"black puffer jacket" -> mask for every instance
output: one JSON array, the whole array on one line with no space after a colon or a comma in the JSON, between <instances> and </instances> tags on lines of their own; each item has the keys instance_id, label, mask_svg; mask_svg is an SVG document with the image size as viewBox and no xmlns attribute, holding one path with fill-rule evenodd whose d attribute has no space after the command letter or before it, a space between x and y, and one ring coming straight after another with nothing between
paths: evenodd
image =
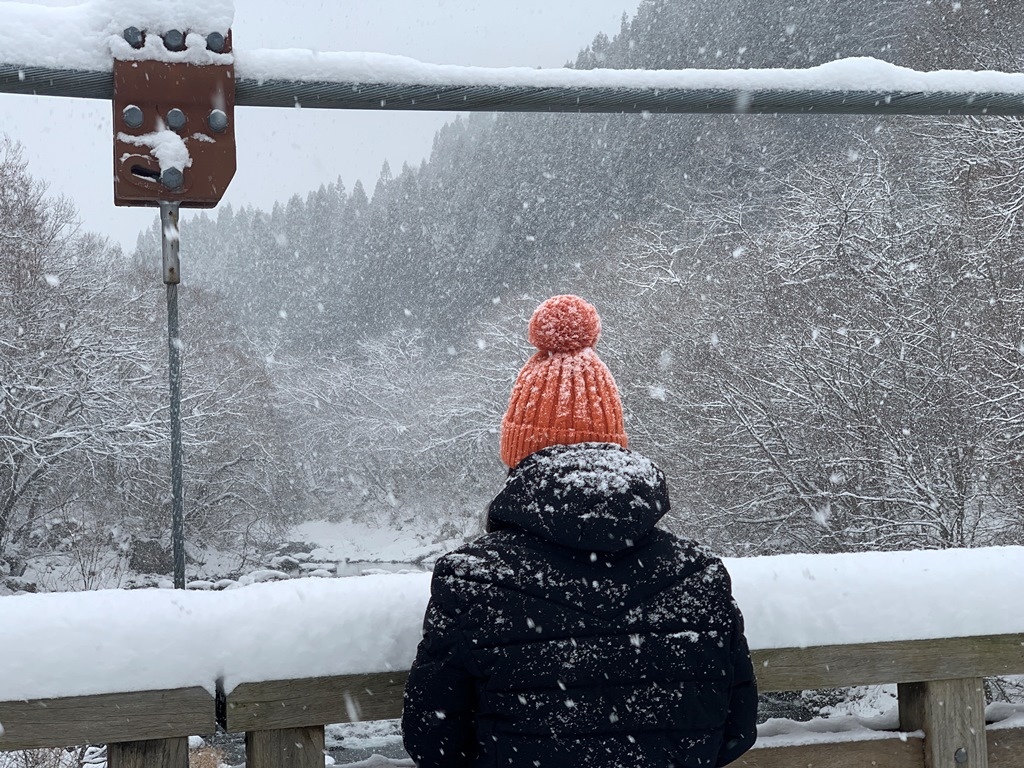
<instances>
[{"instance_id":1,"label":"black puffer jacket","mask_svg":"<svg viewBox=\"0 0 1024 768\"><path fill-rule=\"evenodd\" d=\"M756 689L740 613L731 599L731 581L721 562L695 544L654 528L669 506L663 475L648 459L614 445L589 443L544 449L521 461L489 508L489 534L441 558L436 564L423 637L406 689L403 723L405 746L420 768L485 766L622 768L722 766L749 749L755 739Z\"/></svg>"}]
</instances>

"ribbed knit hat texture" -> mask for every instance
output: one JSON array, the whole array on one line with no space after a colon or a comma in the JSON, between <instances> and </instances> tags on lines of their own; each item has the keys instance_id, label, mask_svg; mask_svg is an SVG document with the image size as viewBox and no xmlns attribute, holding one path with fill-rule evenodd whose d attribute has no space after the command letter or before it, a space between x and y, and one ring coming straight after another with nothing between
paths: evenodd
<instances>
[{"instance_id":1,"label":"ribbed knit hat texture","mask_svg":"<svg viewBox=\"0 0 1024 768\"><path fill-rule=\"evenodd\" d=\"M585 442L612 442L627 448L628 443L618 389L610 372L593 349L600 335L601 323L596 309L582 298L572 295L559 295L548 299L535 310L529 323L528 340L539 349L522 368L513 387L508 408L502 422L500 452L503 463L514 468L524 457L552 445L570 445Z\"/></svg>"}]
</instances>

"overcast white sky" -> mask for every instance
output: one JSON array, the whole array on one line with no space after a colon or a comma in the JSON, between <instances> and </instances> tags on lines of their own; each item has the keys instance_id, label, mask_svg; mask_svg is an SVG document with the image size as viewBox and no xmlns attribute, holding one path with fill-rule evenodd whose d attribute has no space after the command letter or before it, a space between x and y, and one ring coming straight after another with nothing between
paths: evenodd
<instances>
[{"instance_id":1,"label":"overcast white sky","mask_svg":"<svg viewBox=\"0 0 1024 768\"><path fill-rule=\"evenodd\" d=\"M622 12L633 16L640 0L381 0L235 0L234 42L237 48L308 48L324 51L374 51L408 56L429 63L465 65L556 67L570 60L600 32L617 33ZM385 158L396 173L405 161L416 165L430 153L434 132L453 116L449 113L373 112L239 108L236 123L239 169L224 200L235 205L250 204L265 207L296 192L302 195L340 176L349 189L360 178L370 195ZM109 102L0 94L0 130L23 144L32 174L48 182L52 191L72 197L87 228L110 235L131 250L138 232L153 221L156 210L113 207L111 116ZM77 0L35 0L35 5L72 6Z\"/></svg>"}]
</instances>

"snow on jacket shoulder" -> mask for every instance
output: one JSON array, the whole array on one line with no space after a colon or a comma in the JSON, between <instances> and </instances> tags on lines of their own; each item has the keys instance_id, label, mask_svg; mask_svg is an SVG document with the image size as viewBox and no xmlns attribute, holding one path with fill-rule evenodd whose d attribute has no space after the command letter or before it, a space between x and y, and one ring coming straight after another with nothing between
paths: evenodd
<instances>
[{"instance_id":1,"label":"snow on jacket shoulder","mask_svg":"<svg viewBox=\"0 0 1024 768\"><path fill-rule=\"evenodd\" d=\"M648 459L614 445L589 443L545 449L521 461L489 508L489 534L437 560L422 641L406 688L403 730L406 748L420 768L545 767L640 768L726 765L751 747L755 737L756 689L740 613L731 597L731 582L722 562L696 544L654 528L669 506L663 475Z\"/></svg>"}]
</instances>

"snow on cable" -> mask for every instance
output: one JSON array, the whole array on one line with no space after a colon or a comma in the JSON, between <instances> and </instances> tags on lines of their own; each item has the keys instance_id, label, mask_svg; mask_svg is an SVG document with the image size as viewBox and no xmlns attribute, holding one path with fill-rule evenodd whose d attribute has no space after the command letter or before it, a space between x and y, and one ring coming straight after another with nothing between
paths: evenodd
<instances>
[{"instance_id":1,"label":"snow on cable","mask_svg":"<svg viewBox=\"0 0 1024 768\"><path fill-rule=\"evenodd\" d=\"M262 81L280 80L305 82L406 84L410 85L575 88L610 88L684 90L711 89L749 91L771 90L790 91L818 90L827 91L959 93L1001 93L1024 94L1024 74L989 71L945 71L921 72L868 57L846 58L806 69L787 69L575 70L566 68L540 69L521 67L497 68L428 64L405 57L379 53L325 53L303 50L236 49L236 72L240 78Z\"/></svg>"},{"instance_id":2,"label":"snow on cable","mask_svg":"<svg viewBox=\"0 0 1024 768\"><path fill-rule=\"evenodd\" d=\"M1024 94L1024 73L985 71L944 71L922 72L867 57L846 58L805 69L576 70L565 68L536 69L525 67L493 68L424 63L407 57L368 52L322 52L300 49L273 50L267 49L245 50L243 40L234 42L234 57L238 78L260 82L279 81L313 83L418 85L432 86L696 90L873 92L882 93ZM69 7L47 7L0 0L0 65L109 73L114 59L152 58L169 61L226 63L232 55L211 53L205 49L203 34L228 31L235 13L231 0L91 0ZM189 31L185 51L167 51L152 34L142 50L135 50L121 37L125 28L132 26L157 34L173 28Z\"/></svg>"}]
</instances>

